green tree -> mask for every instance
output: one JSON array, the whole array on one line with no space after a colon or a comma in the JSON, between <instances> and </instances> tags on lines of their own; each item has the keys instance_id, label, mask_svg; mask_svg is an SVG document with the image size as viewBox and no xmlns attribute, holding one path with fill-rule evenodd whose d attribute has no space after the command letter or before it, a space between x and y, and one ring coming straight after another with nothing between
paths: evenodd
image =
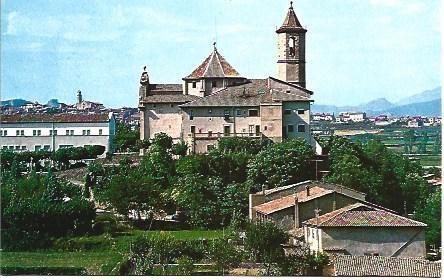
<instances>
[{"instance_id":1,"label":"green tree","mask_svg":"<svg viewBox=\"0 0 444 280\"><path fill-rule=\"evenodd\" d=\"M228 239L224 238L216 238L218 239L211 240L209 244L208 253L208 257L218 271L224 275L229 268L234 267L240 263L241 259L241 255L236 248Z\"/></svg>"},{"instance_id":2,"label":"green tree","mask_svg":"<svg viewBox=\"0 0 444 280\"><path fill-rule=\"evenodd\" d=\"M254 191L258 191L263 188L267 189L298 182L309 179L314 171L309 168L310 164L309 160L314 156L313 149L303 139L293 139L272 145L271 145L257 154L248 164L248 180L250 185Z\"/></svg>"},{"instance_id":3,"label":"green tree","mask_svg":"<svg viewBox=\"0 0 444 280\"><path fill-rule=\"evenodd\" d=\"M246 250L250 253L253 261L258 262L271 263L282 257L284 253L281 244L285 243L288 239L288 235L281 229L277 227L272 223L269 222L265 223L257 224L253 223L249 223L246 228L245 235L246 236L245 245Z\"/></svg>"},{"instance_id":4,"label":"green tree","mask_svg":"<svg viewBox=\"0 0 444 280\"><path fill-rule=\"evenodd\" d=\"M442 189L438 188L425 199L420 202L416 208L415 218L427 224L428 226L426 230L426 243L429 245L434 245L437 247L441 247L441 222L442 218L441 213L441 190Z\"/></svg>"},{"instance_id":5,"label":"green tree","mask_svg":"<svg viewBox=\"0 0 444 280\"><path fill-rule=\"evenodd\" d=\"M138 129L131 129L131 127L123 123L117 123L116 135L115 136L113 140L115 146L118 151L137 151L137 145L138 141L140 138L140 134Z\"/></svg>"}]
</instances>

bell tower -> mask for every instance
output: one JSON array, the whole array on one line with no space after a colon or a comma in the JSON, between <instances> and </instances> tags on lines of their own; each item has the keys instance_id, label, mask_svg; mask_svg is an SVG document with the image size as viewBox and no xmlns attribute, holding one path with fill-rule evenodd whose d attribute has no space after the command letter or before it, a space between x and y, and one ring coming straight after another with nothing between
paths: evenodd
<instances>
[{"instance_id":1,"label":"bell tower","mask_svg":"<svg viewBox=\"0 0 444 280\"><path fill-rule=\"evenodd\" d=\"M277 73L278 79L306 88L305 69L305 35L307 30L302 27L293 9L293 2L290 2L290 7L282 25L276 32L278 36L277 40L278 50Z\"/></svg>"}]
</instances>

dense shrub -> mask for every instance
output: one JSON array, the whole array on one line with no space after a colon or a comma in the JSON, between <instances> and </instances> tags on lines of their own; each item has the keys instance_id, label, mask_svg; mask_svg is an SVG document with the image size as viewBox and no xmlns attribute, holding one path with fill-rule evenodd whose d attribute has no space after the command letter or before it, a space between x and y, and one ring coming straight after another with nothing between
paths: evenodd
<instances>
[{"instance_id":1,"label":"dense shrub","mask_svg":"<svg viewBox=\"0 0 444 280\"><path fill-rule=\"evenodd\" d=\"M82 267L26 267L10 266L5 267L0 267L0 273L3 275L57 275L82 276L87 275L86 269Z\"/></svg>"}]
</instances>

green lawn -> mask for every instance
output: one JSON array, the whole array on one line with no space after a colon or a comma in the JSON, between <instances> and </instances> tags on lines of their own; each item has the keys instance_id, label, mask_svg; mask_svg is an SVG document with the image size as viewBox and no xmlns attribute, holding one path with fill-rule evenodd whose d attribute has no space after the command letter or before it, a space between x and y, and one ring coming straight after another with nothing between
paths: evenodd
<instances>
[{"instance_id":1,"label":"green lawn","mask_svg":"<svg viewBox=\"0 0 444 280\"><path fill-rule=\"evenodd\" d=\"M151 236L159 233L161 231L148 231L134 230L128 235L112 237L104 235L87 237L81 237L71 238L70 240L78 244L92 244L95 246L87 250L67 251L57 251L55 248L42 251L30 252L1 252L1 267L84 267L87 271L89 275L109 275L114 267L122 260L123 254L129 251L130 243L140 236ZM182 240L201 239L199 238L212 239L222 236L222 230L204 231L206 230L183 230L181 231L168 231L175 237Z\"/></svg>"}]
</instances>

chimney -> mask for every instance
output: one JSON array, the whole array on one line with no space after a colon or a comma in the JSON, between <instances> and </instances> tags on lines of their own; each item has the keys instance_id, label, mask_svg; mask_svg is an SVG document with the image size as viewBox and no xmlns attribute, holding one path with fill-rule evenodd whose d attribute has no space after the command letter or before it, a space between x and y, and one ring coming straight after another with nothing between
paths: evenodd
<instances>
[{"instance_id":1,"label":"chimney","mask_svg":"<svg viewBox=\"0 0 444 280\"><path fill-rule=\"evenodd\" d=\"M304 188L306 188L306 195L307 197L310 196L310 188L308 185Z\"/></svg>"},{"instance_id":2,"label":"chimney","mask_svg":"<svg viewBox=\"0 0 444 280\"><path fill-rule=\"evenodd\" d=\"M299 220L299 211L298 198L296 194L294 197L294 226L295 228L299 228L300 227Z\"/></svg>"}]
</instances>

